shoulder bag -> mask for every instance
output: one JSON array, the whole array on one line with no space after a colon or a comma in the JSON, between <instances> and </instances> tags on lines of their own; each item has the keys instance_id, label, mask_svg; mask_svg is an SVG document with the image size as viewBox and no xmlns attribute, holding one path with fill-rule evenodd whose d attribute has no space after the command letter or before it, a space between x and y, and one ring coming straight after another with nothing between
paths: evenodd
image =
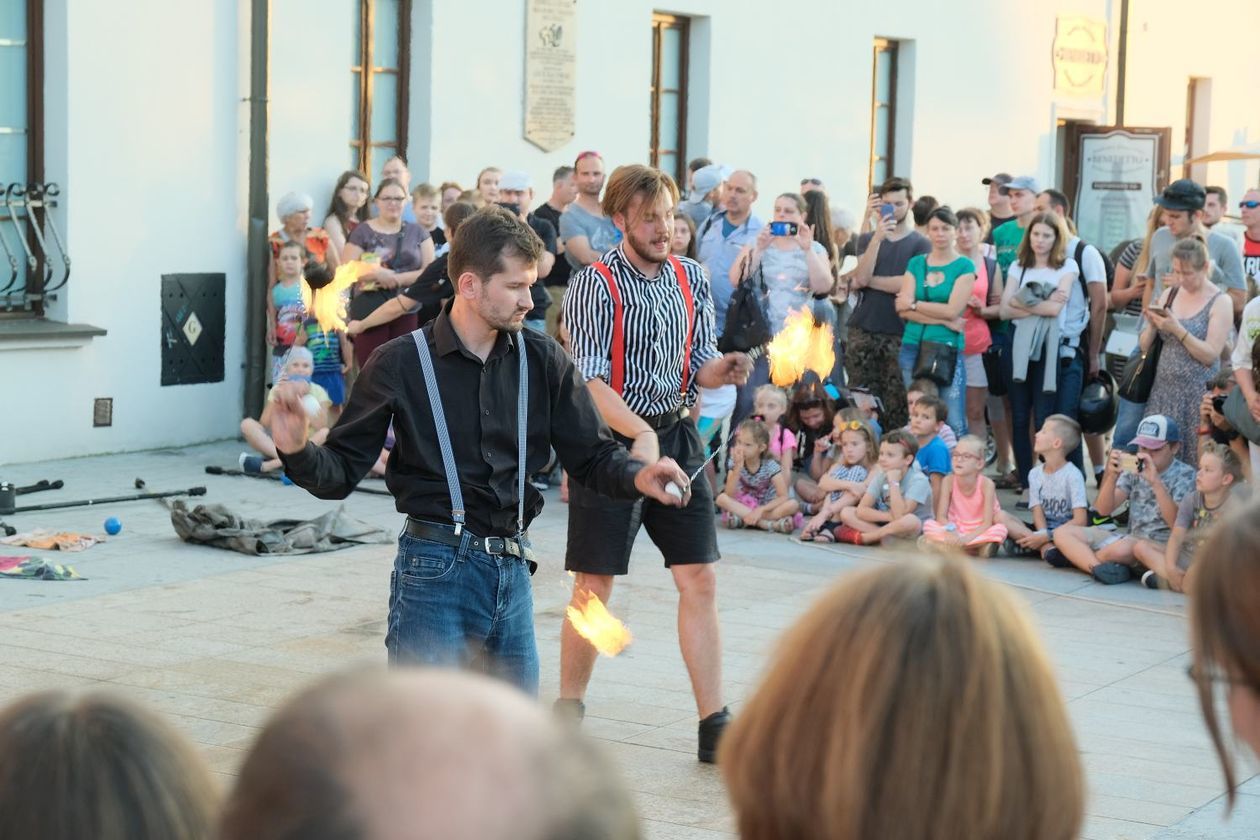
<instances>
[{"instance_id":1,"label":"shoulder bag","mask_svg":"<svg viewBox=\"0 0 1260 840\"><path fill-rule=\"evenodd\" d=\"M1163 344L1163 335L1157 331L1152 343L1146 351L1141 351L1129 358L1121 375L1117 391L1119 396L1133 403L1144 404L1148 401L1154 382ZM1171 304L1178 291L1177 287L1173 287L1166 302L1166 307L1171 313Z\"/></svg>"},{"instance_id":2,"label":"shoulder bag","mask_svg":"<svg viewBox=\"0 0 1260 840\"><path fill-rule=\"evenodd\" d=\"M722 352L746 352L766 344L773 338L765 305L766 289L760 260L755 271L750 270L751 252L744 263L744 270L738 287L733 291L726 314L723 331L718 341L718 349Z\"/></svg>"}]
</instances>

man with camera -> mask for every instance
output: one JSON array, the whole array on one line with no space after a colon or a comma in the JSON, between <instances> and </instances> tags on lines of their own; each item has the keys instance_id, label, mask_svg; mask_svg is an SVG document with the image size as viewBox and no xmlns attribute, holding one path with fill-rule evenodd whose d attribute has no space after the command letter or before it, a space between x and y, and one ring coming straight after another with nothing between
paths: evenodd
<instances>
[{"instance_id":1,"label":"man with camera","mask_svg":"<svg viewBox=\"0 0 1260 840\"><path fill-rule=\"evenodd\" d=\"M1213 443L1229 447L1238 457L1242 465L1247 481L1251 480L1252 470L1247 439L1234 427L1225 415L1225 404L1235 385L1232 371L1226 370L1220 372L1207 383L1207 390L1200 404L1200 419L1198 431L1198 446L1200 455L1208 444Z\"/></svg>"}]
</instances>

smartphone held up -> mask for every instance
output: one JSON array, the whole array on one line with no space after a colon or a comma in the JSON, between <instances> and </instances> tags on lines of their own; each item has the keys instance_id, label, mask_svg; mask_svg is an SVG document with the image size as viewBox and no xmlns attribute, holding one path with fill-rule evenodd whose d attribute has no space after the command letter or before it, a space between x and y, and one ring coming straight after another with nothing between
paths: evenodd
<instances>
[{"instance_id":1,"label":"smartphone held up","mask_svg":"<svg viewBox=\"0 0 1260 840\"><path fill-rule=\"evenodd\" d=\"M799 229L798 224L794 222L778 221L772 221L770 224L770 232L772 236L797 236Z\"/></svg>"}]
</instances>

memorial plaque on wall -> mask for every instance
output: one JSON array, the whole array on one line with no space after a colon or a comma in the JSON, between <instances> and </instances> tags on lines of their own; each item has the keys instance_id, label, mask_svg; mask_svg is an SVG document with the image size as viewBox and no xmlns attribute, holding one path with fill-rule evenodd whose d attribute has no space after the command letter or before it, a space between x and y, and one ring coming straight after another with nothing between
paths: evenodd
<instances>
[{"instance_id":1,"label":"memorial plaque on wall","mask_svg":"<svg viewBox=\"0 0 1260 840\"><path fill-rule=\"evenodd\" d=\"M550 152L566 144L575 134L576 66L576 0L526 0L524 96L524 138L544 151Z\"/></svg>"}]
</instances>

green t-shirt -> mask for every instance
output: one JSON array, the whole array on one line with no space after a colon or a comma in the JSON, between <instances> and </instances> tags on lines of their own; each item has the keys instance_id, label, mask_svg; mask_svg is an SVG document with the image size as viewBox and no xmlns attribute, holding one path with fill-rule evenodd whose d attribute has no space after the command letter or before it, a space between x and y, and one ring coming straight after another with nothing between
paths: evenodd
<instances>
[{"instance_id":1,"label":"green t-shirt","mask_svg":"<svg viewBox=\"0 0 1260 840\"><path fill-rule=\"evenodd\" d=\"M1016 259L1019 245L1023 238L1025 230L1018 223L1018 219L1013 219L992 230L992 239L996 249L996 259L1002 271L1004 277L1008 276L1010 267Z\"/></svg>"},{"instance_id":2,"label":"green t-shirt","mask_svg":"<svg viewBox=\"0 0 1260 840\"><path fill-rule=\"evenodd\" d=\"M944 266L927 265L928 255L917 255L908 262L907 271L916 279L916 299L921 302L948 303L958 277L976 272L974 263L968 258L960 256ZM964 337L962 333L938 324L927 325L907 320L903 336L903 344L918 344L923 340L952 345L962 350L964 346Z\"/></svg>"}]
</instances>

